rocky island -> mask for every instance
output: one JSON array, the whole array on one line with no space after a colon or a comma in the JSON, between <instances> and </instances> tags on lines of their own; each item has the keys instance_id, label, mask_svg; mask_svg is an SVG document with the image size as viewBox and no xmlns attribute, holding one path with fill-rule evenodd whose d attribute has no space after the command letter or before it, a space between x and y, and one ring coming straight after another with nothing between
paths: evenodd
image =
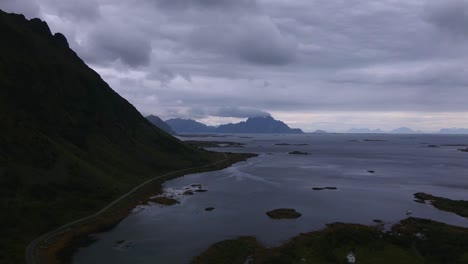
<instances>
[{"instance_id":1,"label":"rocky island","mask_svg":"<svg viewBox=\"0 0 468 264\"><path fill-rule=\"evenodd\" d=\"M294 209L282 208L278 209L277 209L270 211L269 211L266 213L270 218L275 219L290 219L299 218L302 214L298 212Z\"/></svg>"},{"instance_id":2,"label":"rocky island","mask_svg":"<svg viewBox=\"0 0 468 264\"><path fill-rule=\"evenodd\" d=\"M208 134L212 133L229 134L303 134L303 131L299 129L295 129L291 128L283 122L275 119L270 116L259 116L257 117L250 117L245 121L237 123L224 124L216 127L214 126L209 126L191 119L182 119L178 118L166 120L166 123L179 134Z\"/></svg>"}]
</instances>

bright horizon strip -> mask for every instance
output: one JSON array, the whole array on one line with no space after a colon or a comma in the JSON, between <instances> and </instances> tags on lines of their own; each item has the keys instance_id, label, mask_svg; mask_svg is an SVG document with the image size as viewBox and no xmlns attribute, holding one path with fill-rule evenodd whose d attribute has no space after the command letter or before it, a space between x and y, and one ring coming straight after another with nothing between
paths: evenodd
<instances>
[{"instance_id":1,"label":"bright horizon strip","mask_svg":"<svg viewBox=\"0 0 468 264\"><path fill-rule=\"evenodd\" d=\"M452 113L448 112L428 113L406 112L320 112L314 113L292 112L272 112L271 114L275 119L283 121L292 128L299 128L306 132L312 132L316 130L325 130L331 132L345 132L352 128L360 128L379 129L387 131L402 127L406 127L428 133L433 132L437 132L443 128L468 128L468 113ZM229 123L237 123L245 120L248 118L232 118L209 116L209 117L194 119L200 122L214 126Z\"/></svg>"}]
</instances>

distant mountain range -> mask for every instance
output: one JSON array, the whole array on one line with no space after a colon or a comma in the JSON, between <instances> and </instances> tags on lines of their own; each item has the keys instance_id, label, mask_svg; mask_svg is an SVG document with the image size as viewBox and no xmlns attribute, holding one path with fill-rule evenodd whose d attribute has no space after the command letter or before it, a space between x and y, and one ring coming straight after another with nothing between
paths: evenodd
<instances>
[{"instance_id":1,"label":"distant mountain range","mask_svg":"<svg viewBox=\"0 0 468 264\"><path fill-rule=\"evenodd\" d=\"M238 123L234 124L230 123L230 124L221 125L216 129L217 133L267 133L290 134L301 134L304 132L299 129L292 129L282 121L276 120L270 116L264 117L255 117L249 118L245 121Z\"/></svg>"},{"instance_id":2,"label":"distant mountain range","mask_svg":"<svg viewBox=\"0 0 468 264\"><path fill-rule=\"evenodd\" d=\"M147 116L146 119L152 123L154 125L167 133L173 135L177 133L165 122L157 116L151 115L149 116Z\"/></svg>"},{"instance_id":3,"label":"distant mountain range","mask_svg":"<svg viewBox=\"0 0 468 264\"><path fill-rule=\"evenodd\" d=\"M407 127L399 127L401 128L397 128L390 131L384 131L380 129L359 128L353 128L347 131L347 133L382 133L401 134L414 134L423 133L420 131L416 131L411 129Z\"/></svg>"},{"instance_id":4,"label":"distant mountain range","mask_svg":"<svg viewBox=\"0 0 468 264\"><path fill-rule=\"evenodd\" d=\"M346 132L349 133L383 133L385 132L380 129L376 129L362 128L352 128Z\"/></svg>"},{"instance_id":5,"label":"distant mountain range","mask_svg":"<svg viewBox=\"0 0 468 264\"><path fill-rule=\"evenodd\" d=\"M231 123L218 126L209 126L200 122L190 119L175 118L164 121L159 118L159 117L152 115L146 117L151 123L170 134L203 134L218 133L231 134L250 133L254 134L257 133L266 134L270 133L277 134L300 134L304 132L300 129L292 129L282 121L276 120L270 116L262 117L252 117L242 122L233 124ZM468 128L443 128L436 132L425 132L418 130L414 130L407 127L401 127L389 131L385 131L381 129L359 128L351 128L345 133L374 134L468 134ZM312 133L314 134L323 134L329 132L322 130L317 130Z\"/></svg>"},{"instance_id":6,"label":"distant mountain range","mask_svg":"<svg viewBox=\"0 0 468 264\"><path fill-rule=\"evenodd\" d=\"M424 133L421 131L416 131L411 129L407 127L399 127L401 128L394 129L390 131L390 133L399 134L415 134Z\"/></svg>"},{"instance_id":7,"label":"distant mountain range","mask_svg":"<svg viewBox=\"0 0 468 264\"><path fill-rule=\"evenodd\" d=\"M347 133L381 133L402 134L423 134L426 132L423 132L419 130L414 130L410 128L406 127L399 127L401 128L394 129L390 131L384 131L380 129L358 128L353 128L347 131ZM440 134L468 134L468 129L464 128L443 128L439 130L439 131L431 133L427 133L428 134L435 134L433 133Z\"/></svg>"},{"instance_id":8,"label":"distant mountain range","mask_svg":"<svg viewBox=\"0 0 468 264\"><path fill-rule=\"evenodd\" d=\"M468 129L466 128L442 128L444 129L440 129L439 133L444 134L468 134Z\"/></svg>"},{"instance_id":9,"label":"distant mountain range","mask_svg":"<svg viewBox=\"0 0 468 264\"><path fill-rule=\"evenodd\" d=\"M216 127L212 126L208 126L200 122L190 119L184 119L176 118L174 119L170 119L165 121L176 133L187 134L189 134L216 133Z\"/></svg>"},{"instance_id":10,"label":"distant mountain range","mask_svg":"<svg viewBox=\"0 0 468 264\"><path fill-rule=\"evenodd\" d=\"M191 119L179 119L181 118L170 119L165 121L175 132L183 134L188 134L192 133L196 134L207 133L227 133L234 134L249 133L256 134L254 133L269 134L273 133L276 134L301 134L304 132L300 129L295 129L291 128L283 122L275 119L270 116L264 117L252 117L242 122L233 124L231 123L218 126L209 126Z\"/></svg>"}]
</instances>

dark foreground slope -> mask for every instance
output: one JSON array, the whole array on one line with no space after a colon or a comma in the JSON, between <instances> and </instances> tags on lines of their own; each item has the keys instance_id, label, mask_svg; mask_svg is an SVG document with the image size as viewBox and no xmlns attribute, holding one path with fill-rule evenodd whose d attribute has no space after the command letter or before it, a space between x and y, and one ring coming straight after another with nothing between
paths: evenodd
<instances>
[{"instance_id":1,"label":"dark foreground slope","mask_svg":"<svg viewBox=\"0 0 468 264\"><path fill-rule=\"evenodd\" d=\"M184 144L151 124L130 104L116 93L70 49L64 36L59 33L52 35L46 23L36 19L28 21L21 15L8 14L0 11L0 226L0 263L23 263L24 246L34 237L54 227L94 211L143 180L163 172L201 165L213 161L216 154L200 151Z\"/></svg>"}]
</instances>

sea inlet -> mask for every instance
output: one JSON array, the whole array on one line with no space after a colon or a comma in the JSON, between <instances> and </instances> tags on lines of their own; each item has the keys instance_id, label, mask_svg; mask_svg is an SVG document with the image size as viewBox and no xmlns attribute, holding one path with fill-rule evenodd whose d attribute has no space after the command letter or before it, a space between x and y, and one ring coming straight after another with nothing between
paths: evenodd
<instances>
[{"instance_id":1,"label":"sea inlet","mask_svg":"<svg viewBox=\"0 0 468 264\"><path fill-rule=\"evenodd\" d=\"M243 144L224 144L211 150L222 151L259 153L259 156L237 164L223 170L184 176L164 183L164 195L180 202L170 206L153 203L136 207L131 214L110 231L91 235L97 240L89 246L79 249L73 257L73 263L189 263L191 259L216 242L241 236L255 236L264 246L276 246L301 233L321 229L328 223L341 222L371 225L378 218L387 228L410 216L426 218L454 225L468 227L468 220L452 213L441 211L428 204L414 202L413 193L423 192L452 199L468 199L468 153L457 150L468 144L468 136L454 135L321 134L305 134L301 135L233 135L181 138L185 140L219 141L236 142ZM278 208L293 208L302 216L294 219L272 219L265 213Z\"/></svg>"}]
</instances>

